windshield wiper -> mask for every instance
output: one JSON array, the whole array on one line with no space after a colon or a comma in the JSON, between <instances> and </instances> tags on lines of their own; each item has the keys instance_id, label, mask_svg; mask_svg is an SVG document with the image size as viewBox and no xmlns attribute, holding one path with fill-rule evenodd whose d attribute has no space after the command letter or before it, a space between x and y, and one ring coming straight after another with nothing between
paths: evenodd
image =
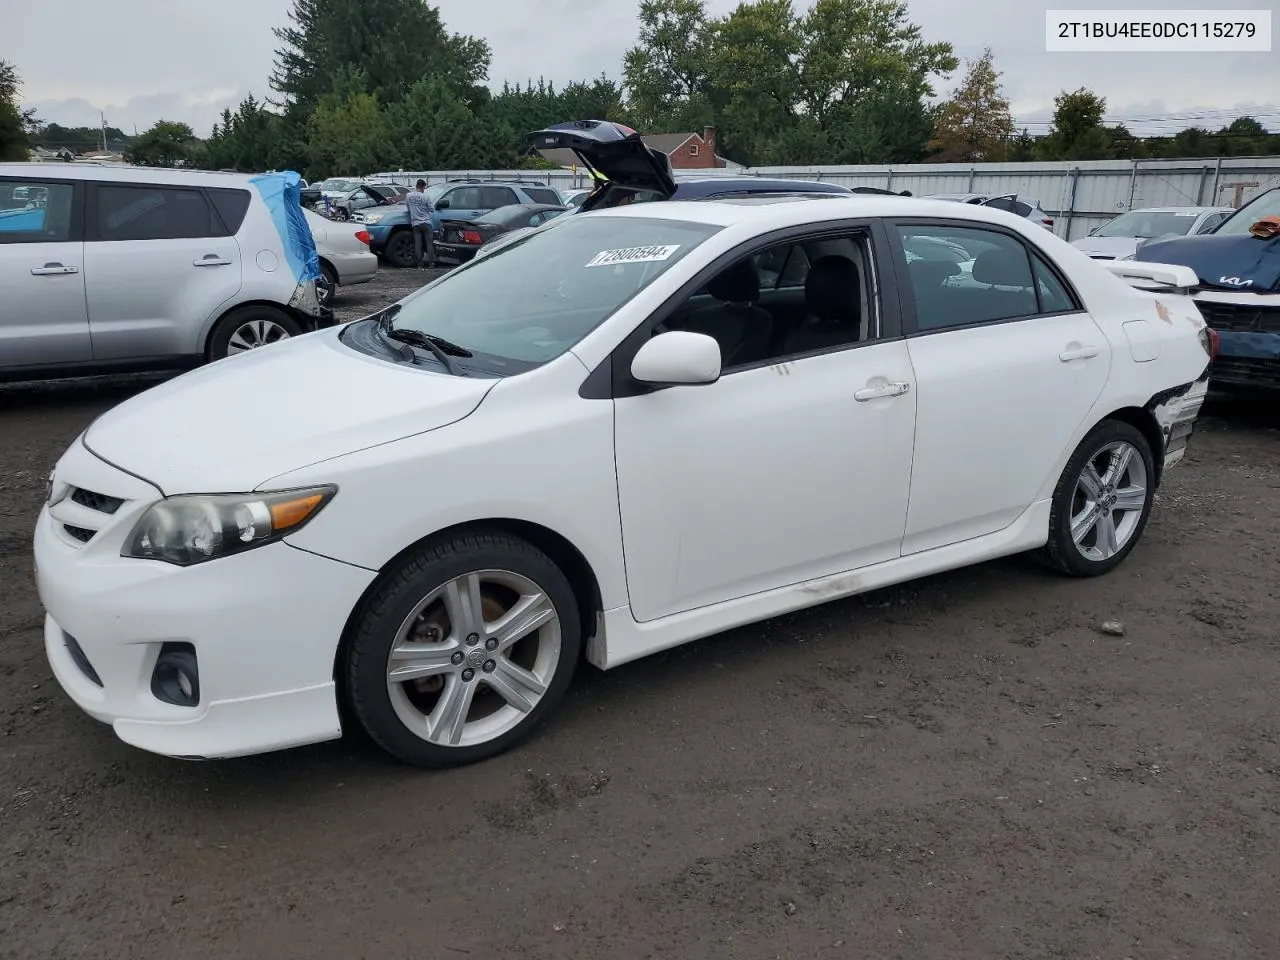
<instances>
[{"instance_id":1,"label":"windshield wiper","mask_svg":"<svg viewBox=\"0 0 1280 960\"><path fill-rule=\"evenodd\" d=\"M393 327L390 322L394 312L381 318L380 326L384 336L391 340L428 349L452 376L469 376L455 361L452 357L473 357L472 352L443 338L412 329L398 329Z\"/></svg>"}]
</instances>

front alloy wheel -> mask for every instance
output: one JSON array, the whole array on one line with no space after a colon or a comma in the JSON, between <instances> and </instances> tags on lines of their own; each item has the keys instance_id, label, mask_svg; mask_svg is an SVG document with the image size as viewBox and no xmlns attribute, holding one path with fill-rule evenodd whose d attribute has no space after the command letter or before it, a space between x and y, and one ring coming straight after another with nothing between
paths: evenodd
<instances>
[{"instance_id":1,"label":"front alloy wheel","mask_svg":"<svg viewBox=\"0 0 1280 960\"><path fill-rule=\"evenodd\" d=\"M473 534L427 548L402 562L367 599L351 640L347 674L351 704L365 729L384 748L407 763L435 767L468 763L495 755L527 736L554 707L566 690L578 658L581 640L576 601L567 579L549 558L523 541L501 534Z\"/></svg>"}]
</instances>

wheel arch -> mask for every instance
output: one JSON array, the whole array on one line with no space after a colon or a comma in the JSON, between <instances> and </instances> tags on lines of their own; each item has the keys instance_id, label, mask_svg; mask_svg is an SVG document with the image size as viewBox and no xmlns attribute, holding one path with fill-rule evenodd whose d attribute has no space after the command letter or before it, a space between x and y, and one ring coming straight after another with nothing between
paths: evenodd
<instances>
[{"instance_id":1,"label":"wheel arch","mask_svg":"<svg viewBox=\"0 0 1280 960\"><path fill-rule=\"evenodd\" d=\"M251 299L236 303L224 310L208 323L202 332L200 344L200 351L207 359L211 340L216 330L226 317L238 310L249 307L261 307L274 310L290 318L306 329L308 325L309 318L297 311L281 303L266 299Z\"/></svg>"},{"instance_id":2,"label":"wheel arch","mask_svg":"<svg viewBox=\"0 0 1280 960\"><path fill-rule=\"evenodd\" d=\"M408 554L436 542L456 536L483 532L507 534L524 540L544 553L564 572L575 595L583 633L583 651L595 631L603 603L598 578L586 557L570 540L548 527L534 522L509 518L486 518L458 523L433 532L407 545L384 563L352 609L344 625L334 658L333 675L341 695L340 700L345 705L347 695L343 664L348 651L357 617L362 613L366 599L376 588L390 569Z\"/></svg>"},{"instance_id":3,"label":"wheel arch","mask_svg":"<svg viewBox=\"0 0 1280 960\"><path fill-rule=\"evenodd\" d=\"M1162 429L1154 414L1148 407L1126 406L1116 409L1102 417L1094 424L1094 428L1106 420L1115 420L1129 424L1141 432L1150 446L1155 470L1154 486L1158 487L1162 479L1164 465L1165 437Z\"/></svg>"}]
</instances>

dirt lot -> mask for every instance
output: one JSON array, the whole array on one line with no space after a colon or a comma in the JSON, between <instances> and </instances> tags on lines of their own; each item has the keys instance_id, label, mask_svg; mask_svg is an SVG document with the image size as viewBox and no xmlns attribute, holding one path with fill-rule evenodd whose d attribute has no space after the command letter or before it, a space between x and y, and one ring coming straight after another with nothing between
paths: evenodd
<instances>
[{"instance_id":1,"label":"dirt lot","mask_svg":"<svg viewBox=\"0 0 1280 960\"><path fill-rule=\"evenodd\" d=\"M30 569L29 537L48 469L90 418L147 384L138 379L0 389L0 958L143 960L276 957L315 960L493 957L973 958L1212 958L1280 958L1280 577L1280 403L1218 398L1206 409L1186 463L1170 474L1141 547L1117 573L1096 582L1059 580L1017 557L742 629L611 672L583 671L563 710L539 737L514 753L469 769L428 775L391 764L359 737L263 758L200 764L166 760L127 748L63 697L46 666ZM393 272L338 305L357 316L419 282L419 274ZM1124 637L1101 635L1098 625L1120 619Z\"/></svg>"}]
</instances>

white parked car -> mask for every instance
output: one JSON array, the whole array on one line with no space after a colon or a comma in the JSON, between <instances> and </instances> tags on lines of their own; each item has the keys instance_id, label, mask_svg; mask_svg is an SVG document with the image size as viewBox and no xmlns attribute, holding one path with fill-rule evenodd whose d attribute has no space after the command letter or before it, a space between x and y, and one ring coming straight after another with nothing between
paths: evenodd
<instances>
[{"instance_id":1,"label":"white parked car","mask_svg":"<svg viewBox=\"0 0 1280 960\"><path fill-rule=\"evenodd\" d=\"M1071 242L1073 246L1095 259L1107 260L1124 259L1133 255L1141 242L1152 239L1161 239L1210 233L1235 211L1230 207L1203 207L1189 206L1143 208L1123 213L1092 232L1087 236Z\"/></svg>"},{"instance_id":2,"label":"white parked car","mask_svg":"<svg viewBox=\"0 0 1280 960\"><path fill-rule=\"evenodd\" d=\"M1074 576L1106 574L1138 544L1164 472L1182 458L1204 394L1214 341L1186 295L1140 291L1114 274L1186 286L1190 270L1153 264L1099 265L1029 220L990 208L892 197L767 197L652 203L575 215L455 270L374 316L191 372L132 398L96 420L56 464L34 538L48 659L68 696L131 745L176 757L230 757L336 738L350 715L396 758L432 767L491 757L527 736L558 704L582 658L604 669L752 621L1023 550ZM969 288L908 266L905 249L921 238L965 247L981 238ZM245 428L276 410L282 429Z\"/></svg>"},{"instance_id":3,"label":"white parked car","mask_svg":"<svg viewBox=\"0 0 1280 960\"><path fill-rule=\"evenodd\" d=\"M369 249L369 234L362 226L330 220L304 208L304 213L316 246L321 273L317 288L320 301L325 306L331 305L338 292L340 286L360 284L373 280L377 273L378 259Z\"/></svg>"},{"instance_id":4,"label":"white parked car","mask_svg":"<svg viewBox=\"0 0 1280 960\"><path fill-rule=\"evenodd\" d=\"M315 277L315 246L301 219L296 186L290 191L287 174L255 176L113 165L0 163L0 381L193 366L331 324L333 315L320 303Z\"/></svg>"}]
</instances>

